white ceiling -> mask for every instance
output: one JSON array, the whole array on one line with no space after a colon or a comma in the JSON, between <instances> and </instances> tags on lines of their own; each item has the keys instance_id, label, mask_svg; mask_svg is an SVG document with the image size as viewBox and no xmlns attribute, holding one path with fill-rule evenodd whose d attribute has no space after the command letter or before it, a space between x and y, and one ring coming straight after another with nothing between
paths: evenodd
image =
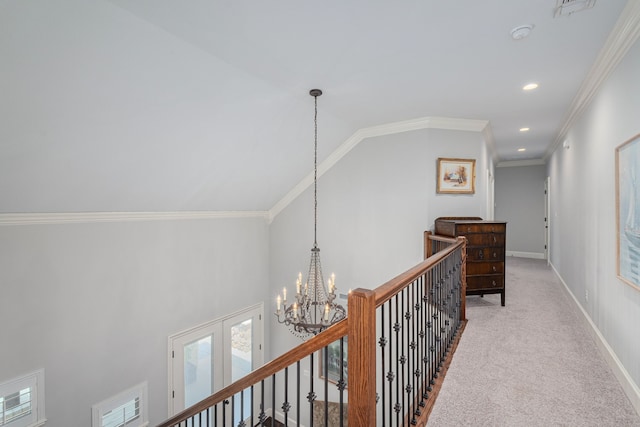
<instances>
[{"instance_id":1,"label":"white ceiling","mask_svg":"<svg viewBox=\"0 0 640 427\"><path fill-rule=\"evenodd\" d=\"M593 9L554 19L555 0L408 0L396 3L386 0L284 0L262 1L230 0L0 0L0 213L85 212L240 211L269 210L313 169L313 99L307 92L316 86L325 92L319 99L319 161L324 160L359 129L422 117L483 120L489 122L497 161L541 159L554 147L576 95L625 6L625 0L598 0ZM510 29L525 24L536 25L529 38L513 41ZM531 80L540 83L539 89L528 94L520 88ZM532 128L526 135L518 131L523 125Z\"/></svg>"}]
</instances>

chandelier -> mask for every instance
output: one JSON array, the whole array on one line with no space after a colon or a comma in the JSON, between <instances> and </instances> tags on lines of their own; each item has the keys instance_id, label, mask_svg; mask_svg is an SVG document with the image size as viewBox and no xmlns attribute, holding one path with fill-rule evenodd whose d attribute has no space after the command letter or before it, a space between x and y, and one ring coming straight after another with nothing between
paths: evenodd
<instances>
[{"instance_id":1,"label":"chandelier","mask_svg":"<svg viewBox=\"0 0 640 427\"><path fill-rule=\"evenodd\" d=\"M328 292L324 284L320 259L320 249L317 244L317 105L317 97L323 94L320 89L313 89L308 93L314 97L315 111L314 122L314 243L311 252L311 259L307 280L303 285L301 272L299 273L296 283L296 292L293 303L288 303L286 286L282 294L277 296L275 314L279 323L287 325L293 334L303 339L317 334L346 317L346 310L334 301L336 297L335 275L333 273L328 281Z\"/></svg>"}]
</instances>

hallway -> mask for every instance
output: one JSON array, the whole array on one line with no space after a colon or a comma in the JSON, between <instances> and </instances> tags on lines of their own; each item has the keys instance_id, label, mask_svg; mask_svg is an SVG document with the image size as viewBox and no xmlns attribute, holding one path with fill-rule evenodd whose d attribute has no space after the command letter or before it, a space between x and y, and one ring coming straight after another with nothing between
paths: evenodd
<instances>
[{"instance_id":1,"label":"hallway","mask_svg":"<svg viewBox=\"0 0 640 427\"><path fill-rule=\"evenodd\" d=\"M447 426L640 426L640 417L635 411L584 325L582 315L566 294L560 281L544 260L507 257L506 284L506 307L500 307L500 295L473 296L467 297L467 314L468 322L427 425L436 427Z\"/></svg>"}]
</instances>

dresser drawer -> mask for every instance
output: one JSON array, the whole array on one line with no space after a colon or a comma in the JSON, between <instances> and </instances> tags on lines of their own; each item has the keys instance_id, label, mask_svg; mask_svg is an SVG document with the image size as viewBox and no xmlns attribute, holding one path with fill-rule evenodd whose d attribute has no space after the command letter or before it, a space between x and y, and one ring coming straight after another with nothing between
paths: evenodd
<instances>
[{"instance_id":1,"label":"dresser drawer","mask_svg":"<svg viewBox=\"0 0 640 427\"><path fill-rule=\"evenodd\" d=\"M478 276L467 276L467 290L481 290L488 289L486 290L504 289L504 275L480 275Z\"/></svg>"},{"instance_id":2,"label":"dresser drawer","mask_svg":"<svg viewBox=\"0 0 640 427\"><path fill-rule=\"evenodd\" d=\"M501 247L505 245L505 233L470 233L464 235L467 239L469 246L496 246Z\"/></svg>"},{"instance_id":3,"label":"dresser drawer","mask_svg":"<svg viewBox=\"0 0 640 427\"><path fill-rule=\"evenodd\" d=\"M504 262L500 261L501 262L471 262L467 263L466 268L466 275L492 274L504 274Z\"/></svg>"},{"instance_id":4,"label":"dresser drawer","mask_svg":"<svg viewBox=\"0 0 640 427\"><path fill-rule=\"evenodd\" d=\"M464 235L470 233L506 233L506 224L502 223L467 223L465 224L456 224L456 231L458 235Z\"/></svg>"},{"instance_id":5,"label":"dresser drawer","mask_svg":"<svg viewBox=\"0 0 640 427\"><path fill-rule=\"evenodd\" d=\"M484 261L504 261L504 248L500 247L485 247L481 248L475 247L467 247L467 262Z\"/></svg>"}]
</instances>

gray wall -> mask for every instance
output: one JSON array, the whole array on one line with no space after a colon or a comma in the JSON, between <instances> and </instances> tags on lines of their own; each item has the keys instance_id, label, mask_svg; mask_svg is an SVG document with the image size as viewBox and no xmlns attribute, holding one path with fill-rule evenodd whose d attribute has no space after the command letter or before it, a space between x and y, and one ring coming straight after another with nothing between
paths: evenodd
<instances>
[{"instance_id":1,"label":"gray wall","mask_svg":"<svg viewBox=\"0 0 640 427\"><path fill-rule=\"evenodd\" d=\"M435 218L441 216L484 216L486 211L486 170L490 163L485 144L480 133L474 132L426 129L364 140L319 179L318 188L319 207L318 244L321 249L322 266L325 277L334 272L339 293L360 287L373 289L423 260L423 231L431 229ZM313 188L310 187L275 218L270 228L270 267L273 298L287 285L290 296L294 291L295 282L298 272L307 275L313 238ZM476 158L476 193L472 195L436 195L436 161L438 157ZM274 319L272 325L273 334L271 340L275 356L300 343L284 326L276 324Z\"/></svg>"},{"instance_id":2,"label":"gray wall","mask_svg":"<svg viewBox=\"0 0 640 427\"><path fill-rule=\"evenodd\" d=\"M640 324L640 292L616 278L616 212L615 181L615 148L639 132L640 99L640 45L637 41L611 76L605 81L589 106L568 133L569 149L558 148L549 161L549 174L551 178L551 236L550 255L552 264L598 329L636 386L636 394L640 383L640 342L638 328ZM635 406L640 407L640 399Z\"/></svg>"},{"instance_id":3,"label":"gray wall","mask_svg":"<svg viewBox=\"0 0 640 427\"><path fill-rule=\"evenodd\" d=\"M151 426L167 417L167 339L169 335L267 299L268 287L259 285L266 282L268 275L268 226L263 218L244 219L192 220L17 226L0 226L0 279L2 294L0 301L0 379L6 380L39 368L45 368L47 427L85 427L91 425L91 406L144 381L148 381Z\"/></svg>"},{"instance_id":4,"label":"gray wall","mask_svg":"<svg viewBox=\"0 0 640 427\"><path fill-rule=\"evenodd\" d=\"M0 227L0 281L3 293L0 303L0 342L12 344L0 346L0 379L7 379L45 367L48 427L89 426L91 406L145 380L149 383L149 413L152 426L167 417L167 336L264 300L267 321L265 325L265 360L301 343L272 317L275 295L286 285L291 293L298 270L307 273L313 238L312 186L285 208L269 226L262 218L147 221L36 225L9 225ZM368 139L360 143L319 180L319 238L325 275L335 271L340 292L357 287L374 288L422 260L422 232L432 227L435 217L447 215L485 215L486 206L486 169L492 166L481 133L430 129ZM477 158L476 195L436 195L436 157Z\"/></svg>"},{"instance_id":5,"label":"gray wall","mask_svg":"<svg viewBox=\"0 0 640 427\"><path fill-rule=\"evenodd\" d=\"M546 177L546 167L542 165L534 165L530 166L497 167L495 173L495 219L507 221L507 234L506 249L508 255L522 256L540 258L544 258L545 232L545 204L544 185Z\"/></svg>"}]
</instances>

